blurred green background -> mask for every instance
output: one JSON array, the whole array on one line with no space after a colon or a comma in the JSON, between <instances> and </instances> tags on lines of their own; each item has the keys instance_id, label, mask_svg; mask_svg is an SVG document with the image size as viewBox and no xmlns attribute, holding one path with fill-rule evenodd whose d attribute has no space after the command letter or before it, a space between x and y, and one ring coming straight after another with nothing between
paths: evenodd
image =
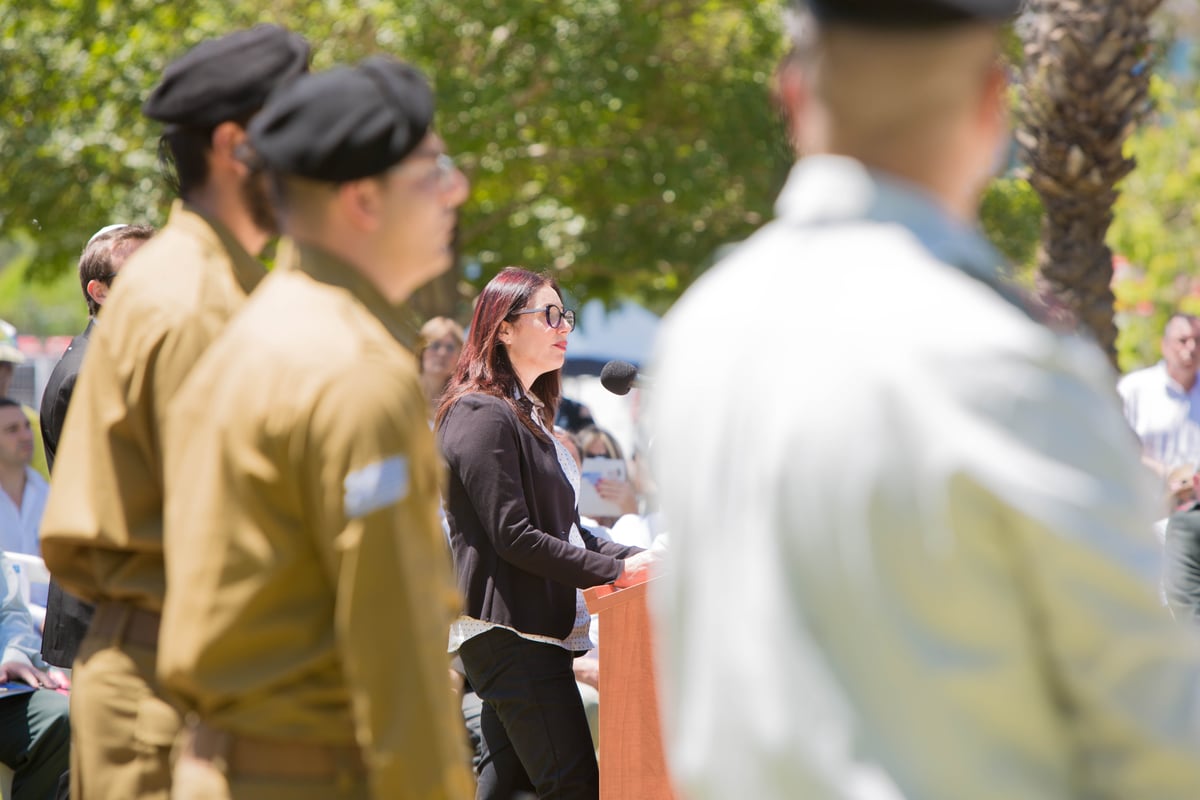
<instances>
[{"instance_id":1,"label":"blurred green background","mask_svg":"<svg viewBox=\"0 0 1200 800\"><path fill-rule=\"evenodd\" d=\"M438 313L460 313L476 288L507 263L554 270L576 299L633 300L661 313L705 269L720 246L742 239L767 219L791 161L781 123L770 101L771 75L784 49L778 2L679 0L409 0L275 0L267 10L257 1L47 0L34 4L0 1L0 229L0 316L39 336L78 333L87 318L74 270L80 248L95 230L114 221L163 222L170 199L155 162L157 127L140 116L139 105L165 64L202 39L261 21L277 22L306 35L314 46L314 69L381 51L412 61L430 73L439 99L438 129L474 186L461 220L459 264ZM1140 166L1125 182L1109 241L1120 263L1115 280L1121 366L1127 369L1153 362L1163 319L1177 306L1200 313L1200 203L1200 91L1196 77L1197 12L1192 3L1177 3L1161 11L1157 112L1128 145ZM983 226L1025 280L1035 255L1041 211L1036 196L1016 170L993 183L983 202Z\"/></svg>"}]
</instances>

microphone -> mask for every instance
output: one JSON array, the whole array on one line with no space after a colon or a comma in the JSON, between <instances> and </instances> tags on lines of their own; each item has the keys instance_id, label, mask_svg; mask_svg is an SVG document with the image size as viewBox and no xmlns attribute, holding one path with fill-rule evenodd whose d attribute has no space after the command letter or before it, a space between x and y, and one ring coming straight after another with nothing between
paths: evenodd
<instances>
[{"instance_id":1,"label":"microphone","mask_svg":"<svg viewBox=\"0 0 1200 800\"><path fill-rule=\"evenodd\" d=\"M622 396L627 394L638 381L638 367L631 363L620 360L614 360L606 363L600 372L600 382L605 389L614 394Z\"/></svg>"}]
</instances>

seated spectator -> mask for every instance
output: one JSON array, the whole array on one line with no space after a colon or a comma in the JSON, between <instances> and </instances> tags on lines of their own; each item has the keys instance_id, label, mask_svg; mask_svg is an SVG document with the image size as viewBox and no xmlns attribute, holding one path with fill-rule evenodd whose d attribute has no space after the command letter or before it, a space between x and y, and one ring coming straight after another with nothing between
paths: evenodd
<instances>
[{"instance_id":1,"label":"seated spectator","mask_svg":"<svg viewBox=\"0 0 1200 800\"><path fill-rule=\"evenodd\" d=\"M606 430L594 425L581 430L578 434L578 440L584 457L598 457L624 460L621 447L612 434Z\"/></svg>"},{"instance_id":2,"label":"seated spectator","mask_svg":"<svg viewBox=\"0 0 1200 800\"><path fill-rule=\"evenodd\" d=\"M421 387L429 407L432 420L445 389L456 368L464 340L463 327L450 318L438 316L427 321L420 330L419 348L417 353Z\"/></svg>"},{"instance_id":3,"label":"seated spectator","mask_svg":"<svg viewBox=\"0 0 1200 800\"><path fill-rule=\"evenodd\" d=\"M12 383L17 365L25 363L25 357L18 347L16 327L0 319L0 398L10 397L12 393ZM40 435L35 437L32 467L45 479L49 479L47 462ZM20 406L33 429L37 430L39 425L37 412L27 406Z\"/></svg>"},{"instance_id":4,"label":"seated spectator","mask_svg":"<svg viewBox=\"0 0 1200 800\"><path fill-rule=\"evenodd\" d=\"M60 780L68 768L70 737L67 696L55 689L67 689L68 680L49 672L39 653L41 643L28 610L20 598L17 587L6 580L4 571L0 570L0 682L21 683L38 688L33 692L0 699L0 762L14 771L13 796L17 800L44 800L54 795Z\"/></svg>"},{"instance_id":5,"label":"seated spectator","mask_svg":"<svg viewBox=\"0 0 1200 800\"><path fill-rule=\"evenodd\" d=\"M601 498L616 506L621 513L611 516L596 516L596 521L608 528L612 528L621 517L627 515L636 515L638 511L638 500L632 482L626 478L625 480L601 479L596 485L596 489ZM622 451L618 443L611 433L594 425L579 431L579 441L584 458L605 458L625 462Z\"/></svg>"},{"instance_id":6,"label":"seated spectator","mask_svg":"<svg viewBox=\"0 0 1200 800\"><path fill-rule=\"evenodd\" d=\"M638 473L628 472L629 477L625 480L602 479L595 486L600 497L615 505L621 512L615 516L600 516L586 520L582 523L592 531L598 526L604 527L604 535L618 543L649 549L664 529L663 519L659 513L639 513L640 499L635 478ZM598 457L625 461L619 444L610 432L592 425L581 432L578 437L584 458ZM641 465L625 463L628 471Z\"/></svg>"},{"instance_id":7,"label":"seated spectator","mask_svg":"<svg viewBox=\"0 0 1200 800\"><path fill-rule=\"evenodd\" d=\"M0 550L40 556L38 531L49 488L44 478L31 467L36 439L31 424L19 403L9 398L0 398Z\"/></svg>"}]
</instances>

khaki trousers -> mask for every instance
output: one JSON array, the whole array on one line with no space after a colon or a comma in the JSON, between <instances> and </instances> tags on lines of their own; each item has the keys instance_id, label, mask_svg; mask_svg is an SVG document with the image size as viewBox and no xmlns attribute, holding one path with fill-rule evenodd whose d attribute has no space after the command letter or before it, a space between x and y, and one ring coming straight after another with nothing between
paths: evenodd
<instances>
[{"instance_id":1,"label":"khaki trousers","mask_svg":"<svg viewBox=\"0 0 1200 800\"><path fill-rule=\"evenodd\" d=\"M80 648L73 668L70 706L71 724L71 797L75 800L168 800L170 789L170 751L181 727L181 717L175 709L158 696L155 647L126 640L120 625L110 634L112 623L96 625L107 614L122 613L120 607L102 606Z\"/></svg>"},{"instance_id":2,"label":"khaki trousers","mask_svg":"<svg viewBox=\"0 0 1200 800\"><path fill-rule=\"evenodd\" d=\"M271 748L274 752L269 756L257 759L251 757L249 766L255 774L239 773L236 765L239 760L231 751L232 738L198 737L195 723L183 733L175 768L171 800L372 800L363 769L328 770L326 774L299 774L306 771L305 751L311 751L313 745L297 745L295 759L289 766L286 756L288 744L281 742ZM272 770L291 774L271 774Z\"/></svg>"}]
</instances>

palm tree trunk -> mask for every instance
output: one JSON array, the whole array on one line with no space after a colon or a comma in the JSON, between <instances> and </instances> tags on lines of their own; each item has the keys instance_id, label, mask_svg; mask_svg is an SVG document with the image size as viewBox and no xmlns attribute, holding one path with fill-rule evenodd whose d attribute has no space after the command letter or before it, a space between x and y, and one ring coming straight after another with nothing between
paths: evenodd
<instances>
[{"instance_id":1,"label":"palm tree trunk","mask_svg":"<svg viewBox=\"0 0 1200 800\"><path fill-rule=\"evenodd\" d=\"M1115 363L1116 328L1113 318L1112 255L1105 242L1117 195L1116 184L1136 166L1124 153L1122 146L1149 109L1148 89L1152 64L1148 19L1163 0L1030 0L1017 28L1024 48L1017 137L1030 182L1041 197L1045 210L1038 268L1040 280L1109 354Z\"/></svg>"}]
</instances>

